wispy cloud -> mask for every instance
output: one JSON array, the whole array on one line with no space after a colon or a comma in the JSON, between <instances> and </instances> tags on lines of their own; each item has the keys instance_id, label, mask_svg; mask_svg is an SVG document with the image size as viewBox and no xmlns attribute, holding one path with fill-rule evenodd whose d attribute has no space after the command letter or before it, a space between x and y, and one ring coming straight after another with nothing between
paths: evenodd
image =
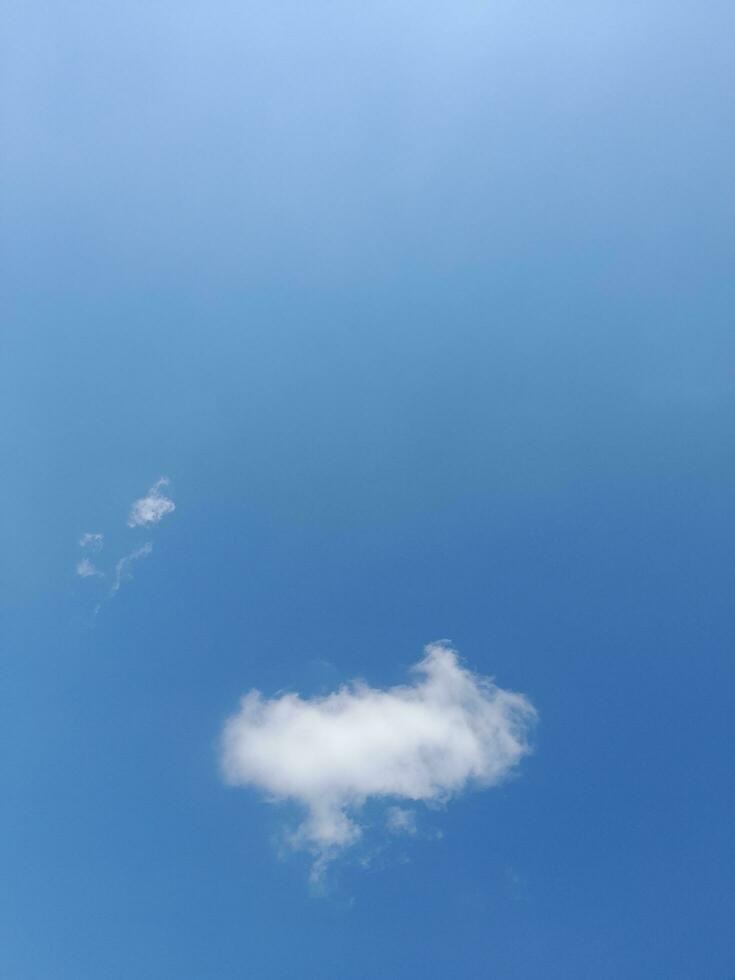
<instances>
[{"instance_id":1,"label":"wispy cloud","mask_svg":"<svg viewBox=\"0 0 735 980\"><path fill-rule=\"evenodd\" d=\"M76 564L76 572L78 576L85 578L96 576L101 576L103 575L88 558L83 558Z\"/></svg>"},{"instance_id":2,"label":"wispy cloud","mask_svg":"<svg viewBox=\"0 0 735 980\"><path fill-rule=\"evenodd\" d=\"M81 534L78 543L81 550L87 553L77 561L75 567L76 576L86 579L107 579L110 583L106 596L95 606L95 613L101 609L102 605L119 591L123 583L133 577L133 566L137 561L146 557L153 551L153 545L149 542L141 545L119 559L112 567L108 565L105 571L99 569L96 563L100 560L96 557L105 544L105 536L100 532L87 532ZM150 528L158 524L164 516L176 510L174 502L165 495L163 490L169 483L168 478L162 477L157 480L144 497L134 502L130 509L127 523L130 528L146 527Z\"/></svg>"},{"instance_id":3,"label":"wispy cloud","mask_svg":"<svg viewBox=\"0 0 735 980\"><path fill-rule=\"evenodd\" d=\"M102 549L104 537L102 533L97 533L85 532L80 538L79 545L82 549L86 549L93 552L98 552Z\"/></svg>"},{"instance_id":4,"label":"wispy cloud","mask_svg":"<svg viewBox=\"0 0 735 980\"><path fill-rule=\"evenodd\" d=\"M536 712L525 696L498 688L491 680L474 674L461 665L457 653L442 643L427 646L424 658L412 668L414 683L380 690L357 681L327 696L306 699L290 692L267 700L253 690L242 699L239 711L225 723L221 745L221 768L228 784L259 788L270 802L293 800L305 808L305 817L292 838L292 845L310 850L316 858L312 876L317 881L328 861L361 837L360 812L367 800L445 802L466 789L488 787L501 782L529 750L528 737ZM395 807L388 812L388 829L410 833L413 823L408 811Z\"/></svg>"},{"instance_id":5,"label":"wispy cloud","mask_svg":"<svg viewBox=\"0 0 735 980\"><path fill-rule=\"evenodd\" d=\"M393 806L388 809L386 817L386 826L391 833L398 834L407 834L412 836L416 834L416 816L414 811L397 806Z\"/></svg>"},{"instance_id":6,"label":"wispy cloud","mask_svg":"<svg viewBox=\"0 0 735 980\"><path fill-rule=\"evenodd\" d=\"M146 543L118 561L115 567L115 573L112 586L110 590L110 596L114 595L120 588L123 582L132 578L132 567L135 562L150 555L153 549L152 543Z\"/></svg>"},{"instance_id":7,"label":"wispy cloud","mask_svg":"<svg viewBox=\"0 0 735 980\"><path fill-rule=\"evenodd\" d=\"M167 486L169 482L168 478L162 476L150 489L146 496L134 502L131 508L127 524L130 527L157 525L163 517L175 510L175 503L162 493L162 488Z\"/></svg>"}]
</instances>

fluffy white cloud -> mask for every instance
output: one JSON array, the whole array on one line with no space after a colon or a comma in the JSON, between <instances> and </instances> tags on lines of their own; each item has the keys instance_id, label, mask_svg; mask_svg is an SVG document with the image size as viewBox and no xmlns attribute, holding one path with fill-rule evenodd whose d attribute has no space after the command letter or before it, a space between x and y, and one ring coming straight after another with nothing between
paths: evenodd
<instances>
[{"instance_id":1,"label":"fluffy white cloud","mask_svg":"<svg viewBox=\"0 0 735 980\"><path fill-rule=\"evenodd\" d=\"M120 588L122 582L132 578L132 566L134 562L149 555L153 549L152 543L146 543L118 561L115 567L115 574L112 586L110 590L110 595L115 594Z\"/></svg>"},{"instance_id":2,"label":"fluffy white cloud","mask_svg":"<svg viewBox=\"0 0 735 980\"><path fill-rule=\"evenodd\" d=\"M76 564L76 572L78 576L85 578L95 576L101 576L102 574L89 559L83 558Z\"/></svg>"},{"instance_id":3,"label":"fluffy white cloud","mask_svg":"<svg viewBox=\"0 0 735 980\"><path fill-rule=\"evenodd\" d=\"M87 532L80 537L79 544L81 548L96 552L100 551L103 546L103 534Z\"/></svg>"},{"instance_id":4,"label":"fluffy white cloud","mask_svg":"<svg viewBox=\"0 0 735 980\"><path fill-rule=\"evenodd\" d=\"M169 480L162 476L150 489L145 497L134 502L131 508L128 520L128 527L156 525L165 516L175 510L175 503L162 493L162 488L168 485Z\"/></svg>"},{"instance_id":5,"label":"fluffy white cloud","mask_svg":"<svg viewBox=\"0 0 735 980\"><path fill-rule=\"evenodd\" d=\"M333 855L359 838L361 831L358 821L360 809L368 799L444 802L469 787L489 787L501 781L528 751L528 731L535 718L534 708L523 695L501 689L462 666L454 650L437 643L426 648L424 658L412 668L414 684L379 690L357 681L325 697L306 699L290 692L266 701L256 690L243 697L239 711L225 723L221 746L221 767L227 783L262 789L271 802L291 800L301 804L307 813L293 838L294 845L309 848L317 857L316 874ZM406 831L413 823L398 807L388 813L389 829Z\"/></svg>"}]
</instances>

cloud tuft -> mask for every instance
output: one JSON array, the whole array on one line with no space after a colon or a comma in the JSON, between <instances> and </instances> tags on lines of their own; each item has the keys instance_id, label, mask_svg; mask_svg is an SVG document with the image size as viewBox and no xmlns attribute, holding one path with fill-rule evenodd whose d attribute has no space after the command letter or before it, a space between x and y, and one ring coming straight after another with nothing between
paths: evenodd
<instances>
[{"instance_id":1,"label":"cloud tuft","mask_svg":"<svg viewBox=\"0 0 735 980\"><path fill-rule=\"evenodd\" d=\"M133 502L127 523L129 527L157 525L163 517L175 510L175 505L173 501L164 495L161 491L169 482L168 478L161 477L150 489L145 497Z\"/></svg>"},{"instance_id":2,"label":"cloud tuft","mask_svg":"<svg viewBox=\"0 0 735 980\"><path fill-rule=\"evenodd\" d=\"M97 533L85 532L80 538L79 545L82 549L86 549L95 552L99 552L103 546L103 533Z\"/></svg>"},{"instance_id":3,"label":"cloud tuft","mask_svg":"<svg viewBox=\"0 0 735 980\"><path fill-rule=\"evenodd\" d=\"M77 575L84 578L96 576L102 576L102 574L88 558L83 558L76 564L76 571Z\"/></svg>"},{"instance_id":4,"label":"cloud tuft","mask_svg":"<svg viewBox=\"0 0 735 980\"><path fill-rule=\"evenodd\" d=\"M416 817L414 811L404 808L396 806L392 806L388 810L386 817L386 825L389 831L394 834L402 834L415 835L417 831L416 824Z\"/></svg>"},{"instance_id":5,"label":"cloud tuft","mask_svg":"<svg viewBox=\"0 0 735 980\"><path fill-rule=\"evenodd\" d=\"M488 679L473 674L461 664L455 651L442 644L428 645L423 659L413 667L414 684L379 690L358 681L324 697L305 699L291 692L266 700L255 690L242 698L239 711L225 723L221 744L221 768L228 784L254 787L264 792L269 802L296 801L307 813L292 839L293 846L306 848L317 856L313 876L319 877L327 861L360 838L362 830L358 820L361 807L371 798L384 801L443 802L469 788L485 788L501 782L529 750L528 737L536 712L525 696L498 688ZM389 830L409 832L414 823L407 812L396 806L388 811L387 822Z\"/></svg>"}]
</instances>

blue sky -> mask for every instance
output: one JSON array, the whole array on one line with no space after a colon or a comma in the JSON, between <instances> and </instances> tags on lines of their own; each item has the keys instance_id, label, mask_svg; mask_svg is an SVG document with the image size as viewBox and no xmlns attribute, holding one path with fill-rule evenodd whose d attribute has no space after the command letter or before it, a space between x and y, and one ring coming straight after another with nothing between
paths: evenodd
<instances>
[{"instance_id":1,"label":"blue sky","mask_svg":"<svg viewBox=\"0 0 735 980\"><path fill-rule=\"evenodd\" d=\"M733 5L718 2L516 3L47 3L9 0L2 12L2 458L2 575L0 975L13 980L375 978L728 979L735 975L733 803L733 377ZM459 651L450 732L435 758L453 765L418 802L368 791L348 812L361 838L333 848L315 886L313 838L292 844L313 800L364 790L327 776L317 753L314 782L294 789L307 764L272 766L271 742L237 771L248 786L228 786L222 772L221 731L247 692L257 688L287 748L313 745L275 723L292 694L313 721L323 698L349 682L340 746L363 703L437 709L412 667L439 640ZM453 750L506 692L518 692L539 716L495 786ZM163 512L131 509L162 478ZM483 765L499 761L496 736L470 744ZM381 787L390 759L369 747ZM78 546L83 533L104 534L102 550ZM407 812L402 833L391 832L391 806ZM275 772L288 798L267 802ZM75 574L85 556L107 576ZM404 769L427 762L422 742Z\"/></svg>"}]
</instances>

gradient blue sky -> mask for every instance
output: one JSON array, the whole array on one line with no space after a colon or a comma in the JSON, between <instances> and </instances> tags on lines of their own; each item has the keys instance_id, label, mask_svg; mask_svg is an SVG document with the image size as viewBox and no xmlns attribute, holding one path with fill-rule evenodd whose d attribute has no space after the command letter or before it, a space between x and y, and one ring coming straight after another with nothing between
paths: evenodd
<instances>
[{"instance_id":1,"label":"gradient blue sky","mask_svg":"<svg viewBox=\"0 0 735 980\"><path fill-rule=\"evenodd\" d=\"M500 980L731 980L735 976L733 804L733 530L735 381L732 3L642 2L138 2L6 0L2 8L2 523L0 976L13 980L496 978ZM464 795L442 810L420 812L417 839L395 842L366 868L347 855L333 866L327 895L310 894L307 855L279 856L275 840L294 813L222 784L217 767L218 732L245 690L323 692L359 675L377 687L401 683L427 642L448 636L472 668L529 697L540 713L535 752L502 788ZM108 564L148 538L125 526L130 504L165 473L177 509L154 530L154 551L95 616L100 583L74 576L81 532L104 531Z\"/></svg>"}]
</instances>

